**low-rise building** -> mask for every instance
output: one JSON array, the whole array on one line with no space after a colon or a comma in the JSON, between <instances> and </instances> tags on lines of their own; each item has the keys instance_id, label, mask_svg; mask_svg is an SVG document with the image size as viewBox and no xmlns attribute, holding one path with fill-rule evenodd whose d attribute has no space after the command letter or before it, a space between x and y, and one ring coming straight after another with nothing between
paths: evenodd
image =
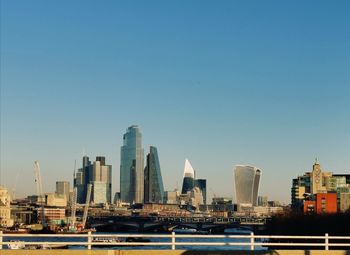
<instances>
[{"instance_id":1,"label":"low-rise building","mask_svg":"<svg viewBox=\"0 0 350 255\"><path fill-rule=\"evenodd\" d=\"M264 207L268 206L268 197L266 196L258 196L258 206L260 206Z\"/></svg>"},{"instance_id":2,"label":"low-rise building","mask_svg":"<svg viewBox=\"0 0 350 255\"><path fill-rule=\"evenodd\" d=\"M350 210L350 193L341 193L339 194L340 200L339 198L340 202L340 208L339 206L340 212L346 212Z\"/></svg>"},{"instance_id":3,"label":"low-rise building","mask_svg":"<svg viewBox=\"0 0 350 255\"><path fill-rule=\"evenodd\" d=\"M216 197L212 198L212 211L215 212L229 212L234 210L234 206L232 202L232 198L222 197Z\"/></svg>"},{"instance_id":4,"label":"low-rise building","mask_svg":"<svg viewBox=\"0 0 350 255\"><path fill-rule=\"evenodd\" d=\"M303 208L304 213L318 213L316 214L325 213L337 213L337 193L319 193L314 196L314 199L308 201L304 201L304 210Z\"/></svg>"},{"instance_id":5,"label":"low-rise building","mask_svg":"<svg viewBox=\"0 0 350 255\"><path fill-rule=\"evenodd\" d=\"M58 207L65 207L67 206L67 202L66 195L64 194L51 193L47 193L46 195L45 193L45 201L47 206Z\"/></svg>"},{"instance_id":6,"label":"low-rise building","mask_svg":"<svg viewBox=\"0 0 350 255\"><path fill-rule=\"evenodd\" d=\"M11 227L14 223L13 219L11 219L11 209L10 204L11 200L10 195L8 191L5 187L1 186L0 187L0 227Z\"/></svg>"},{"instance_id":7,"label":"low-rise building","mask_svg":"<svg viewBox=\"0 0 350 255\"><path fill-rule=\"evenodd\" d=\"M282 214L283 212L283 207L277 206L272 207L270 206L256 206L258 207L253 207L253 211L255 215L260 216L271 216L277 214Z\"/></svg>"},{"instance_id":8,"label":"low-rise building","mask_svg":"<svg viewBox=\"0 0 350 255\"><path fill-rule=\"evenodd\" d=\"M177 190L173 190L175 191L166 191L165 194L165 200L167 204L177 204L179 201L180 192Z\"/></svg>"},{"instance_id":9,"label":"low-rise building","mask_svg":"<svg viewBox=\"0 0 350 255\"><path fill-rule=\"evenodd\" d=\"M153 203L147 203L143 205L143 210L152 211L162 211L177 210L179 209L179 205L177 204L171 204Z\"/></svg>"},{"instance_id":10,"label":"low-rise building","mask_svg":"<svg viewBox=\"0 0 350 255\"><path fill-rule=\"evenodd\" d=\"M11 205L11 217L14 221L15 224L23 224L27 225L35 223L35 219L33 210L34 208L30 206L23 206L15 205Z\"/></svg>"},{"instance_id":11,"label":"low-rise building","mask_svg":"<svg viewBox=\"0 0 350 255\"><path fill-rule=\"evenodd\" d=\"M311 171L307 172L303 175L293 179L291 191L291 206L294 211L300 211L309 212L315 210L321 211L321 207L312 202L316 202L316 193L319 197L321 196L317 194L322 194L333 193L337 194L337 198L338 202L336 207L341 211L340 200L340 193L350 193L350 175L344 175L338 174L336 175L331 172L323 171L317 159L316 160ZM330 210L333 211L334 207L331 209L326 209L326 211ZM327 199L326 195L323 199ZM315 208L319 208L316 210Z\"/></svg>"},{"instance_id":12,"label":"low-rise building","mask_svg":"<svg viewBox=\"0 0 350 255\"><path fill-rule=\"evenodd\" d=\"M65 208L49 208L45 207L44 209L45 221L48 223L53 222L62 221L66 220ZM39 222L42 222L42 208L37 208L37 217Z\"/></svg>"}]
</instances>

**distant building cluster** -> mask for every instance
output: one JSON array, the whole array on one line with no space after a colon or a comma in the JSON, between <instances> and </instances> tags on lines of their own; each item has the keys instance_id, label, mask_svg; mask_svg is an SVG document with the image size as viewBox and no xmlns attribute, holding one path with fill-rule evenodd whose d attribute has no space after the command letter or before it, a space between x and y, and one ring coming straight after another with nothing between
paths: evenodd
<instances>
[{"instance_id":1,"label":"distant building cluster","mask_svg":"<svg viewBox=\"0 0 350 255\"><path fill-rule=\"evenodd\" d=\"M345 212L350 209L350 175L333 174L332 172L322 170L321 166L317 159L316 160L311 171L307 172L303 175L293 179L291 191L291 206L294 211L301 211L305 213L330 213Z\"/></svg>"},{"instance_id":2,"label":"distant building cluster","mask_svg":"<svg viewBox=\"0 0 350 255\"><path fill-rule=\"evenodd\" d=\"M140 203L152 203L185 204L192 205L198 208L200 204L206 203L206 179L195 179L195 173L189 161L186 159L185 164L182 191L180 195L178 191L169 191L165 192L162 177L157 148L150 145L150 150L146 157L146 165L144 168L144 150L142 147L142 135L138 126L134 125L129 127L123 137L123 145L121 149L120 178L120 192L119 199L121 203L131 204Z\"/></svg>"},{"instance_id":3,"label":"distant building cluster","mask_svg":"<svg viewBox=\"0 0 350 255\"><path fill-rule=\"evenodd\" d=\"M213 192L212 204L207 201L207 180L197 178L195 170L188 159L185 160L181 190L165 191L163 181L158 151L155 146L150 146L146 157L142 145L142 135L138 126L134 125L129 127L123 137L123 144L120 150L120 192L116 193L112 200L112 166L107 164L104 156L97 156L95 161L91 161L85 154L82 159L82 166L74 171L73 190L69 181L56 181L56 189L54 193L42 193L29 196L25 199L12 201L7 189L0 185L0 227L9 227L14 224L29 224L47 222L55 226L84 226L88 212L92 212L96 215L111 213L115 215L143 215L184 216L199 215L210 217L250 216L265 217L283 213L287 207L276 201L271 201L265 196L259 195L259 188L263 170L257 167L248 165L236 165L233 170L235 198L229 197L219 197ZM321 168L317 159L311 170L293 180L291 191L291 203L290 207L294 212L313 213L333 213L350 211L350 175L334 174ZM79 224L74 223L79 220Z\"/></svg>"},{"instance_id":4,"label":"distant building cluster","mask_svg":"<svg viewBox=\"0 0 350 255\"><path fill-rule=\"evenodd\" d=\"M199 205L206 204L206 180L204 179L196 179L196 173L189 161L190 160L186 159L185 162L183 178L183 183L180 197L179 197L181 205L182 204L188 204L193 206L199 209Z\"/></svg>"},{"instance_id":5,"label":"distant building cluster","mask_svg":"<svg viewBox=\"0 0 350 255\"><path fill-rule=\"evenodd\" d=\"M82 166L74 175L74 188L76 188L76 202L82 204L86 203L87 191L88 191L88 185L91 184L91 199L87 203L91 202L94 204L100 204L111 203L112 189L112 165L106 165L105 157L98 156L94 162L91 162L87 156L83 156Z\"/></svg>"}]
</instances>

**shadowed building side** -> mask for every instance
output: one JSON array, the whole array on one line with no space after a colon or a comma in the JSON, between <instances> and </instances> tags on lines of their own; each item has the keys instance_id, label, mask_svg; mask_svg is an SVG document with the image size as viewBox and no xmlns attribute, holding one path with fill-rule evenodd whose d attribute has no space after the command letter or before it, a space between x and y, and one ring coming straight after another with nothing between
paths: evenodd
<instances>
[{"instance_id":1,"label":"shadowed building side","mask_svg":"<svg viewBox=\"0 0 350 255\"><path fill-rule=\"evenodd\" d=\"M144 172L145 177L144 181L144 202L147 203L163 203L164 201L164 189L161 172L157 149L156 147L151 146L150 148L150 152L147 156L147 161L146 166Z\"/></svg>"},{"instance_id":2,"label":"shadowed building side","mask_svg":"<svg viewBox=\"0 0 350 255\"><path fill-rule=\"evenodd\" d=\"M260 183L261 171L260 169L256 169L254 178L253 191L253 206L257 206L259 204L257 203L258 199L259 185Z\"/></svg>"},{"instance_id":3,"label":"shadowed building side","mask_svg":"<svg viewBox=\"0 0 350 255\"><path fill-rule=\"evenodd\" d=\"M207 199L206 201L207 194L206 190L207 184L206 179L198 179L194 180L194 186L199 188L202 194L203 198L203 204L207 204Z\"/></svg>"}]
</instances>

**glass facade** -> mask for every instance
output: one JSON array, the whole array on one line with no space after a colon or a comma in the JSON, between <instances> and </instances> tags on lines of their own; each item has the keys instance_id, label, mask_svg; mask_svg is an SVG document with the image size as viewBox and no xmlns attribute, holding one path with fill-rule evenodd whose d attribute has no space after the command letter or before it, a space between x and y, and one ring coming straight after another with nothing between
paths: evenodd
<instances>
[{"instance_id":1,"label":"glass facade","mask_svg":"<svg viewBox=\"0 0 350 255\"><path fill-rule=\"evenodd\" d=\"M184 177L183 182L181 194L187 194L187 192L192 190L194 187L194 178L190 177Z\"/></svg>"},{"instance_id":2,"label":"glass facade","mask_svg":"<svg viewBox=\"0 0 350 255\"><path fill-rule=\"evenodd\" d=\"M239 165L235 167L234 171L235 183L236 199L236 203L241 206L257 206L257 201L261 171L255 167Z\"/></svg>"},{"instance_id":3,"label":"glass facade","mask_svg":"<svg viewBox=\"0 0 350 255\"><path fill-rule=\"evenodd\" d=\"M181 193L183 194L187 194L187 192L192 190L195 186L195 172L193 168L188 159L186 159L185 162L184 171L184 175L182 189Z\"/></svg>"},{"instance_id":4,"label":"glass facade","mask_svg":"<svg viewBox=\"0 0 350 255\"><path fill-rule=\"evenodd\" d=\"M144 202L147 203L163 203L164 201L164 190L159 160L157 151L156 147L150 147L150 152L147 156L147 163L144 172Z\"/></svg>"},{"instance_id":5,"label":"glass facade","mask_svg":"<svg viewBox=\"0 0 350 255\"><path fill-rule=\"evenodd\" d=\"M136 203L143 203L144 193L144 151L142 147L142 136L139 130L139 127L134 125L134 126L129 127L123 137L123 146L121 147L120 168L120 189L121 199L123 202Z\"/></svg>"},{"instance_id":6,"label":"glass facade","mask_svg":"<svg viewBox=\"0 0 350 255\"><path fill-rule=\"evenodd\" d=\"M88 156L84 156L82 160L82 168L78 169L79 170L75 173L74 186L76 189L77 187L77 203L82 204L84 204L86 199L87 188L87 184L88 184L90 180L89 175L89 170L91 163Z\"/></svg>"},{"instance_id":7,"label":"glass facade","mask_svg":"<svg viewBox=\"0 0 350 255\"><path fill-rule=\"evenodd\" d=\"M203 203L206 204L207 204L206 197L206 188L207 184L206 183L206 179L196 179L194 183L194 186L199 188L202 194L203 198Z\"/></svg>"},{"instance_id":8,"label":"glass facade","mask_svg":"<svg viewBox=\"0 0 350 255\"><path fill-rule=\"evenodd\" d=\"M92 184L92 191L91 196L92 194L92 199L93 203L98 204L102 204L106 203L107 191L107 183L105 182L97 181L93 181Z\"/></svg>"},{"instance_id":9,"label":"glass facade","mask_svg":"<svg viewBox=\"0 0 350 255\"><path fill-rule=\"evenodd\" d=\"M83 156L83 167L79 169L75 175L74 185L77 189L77 202L81 204L86 203L86 199L87 191L88 184L93 184L92 191L93 193L95 189L94 184L98 185L97 190L99 190L96 194L103 194L104 198L102 200L101 195L98 196L98 202L94 200L94 194L92 197L91 201L95 203L111 203L112 181L112 165L105 165L105 157L98 156L92 164L87 156ZM102 192L101 190L103 186L105 190ZM104 183L103 185L100 183Z\"/></svg>"}]
</instances>

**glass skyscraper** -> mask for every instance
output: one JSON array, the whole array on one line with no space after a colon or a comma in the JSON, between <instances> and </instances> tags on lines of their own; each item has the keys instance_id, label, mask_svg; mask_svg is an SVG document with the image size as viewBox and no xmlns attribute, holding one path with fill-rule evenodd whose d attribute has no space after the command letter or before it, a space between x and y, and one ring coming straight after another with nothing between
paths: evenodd
<instances>
[{"instance_id":1,"label":"glass skyscraper","mask_svg":"<svg viewBox=\"0 0 350 255\"><path fill-rule=\"evenodd\" d=\"M87 156L83 156L83 167L79 169L75 174L74 185L77 189L77 202L81 204L86 203L86 199L88 184L92 184L92 188L91 201L95 203L111 203L112 181L112 165L106 165L105 162L106 162L105 157L100 156L96 157L96 161L92 163ZM103 192L101 191L103 186Z\"/></svg>"},{"instance_id":2,"label":"glass skyscraper","mask_svg":"<svg viewBox=\"0 0 350 255\"><path fill-rule=\"evenodd\" d=\"M147 156L147 161L146 166L144 172L144 202L147 203L163 203L164 201L164 190L163 183L160 166L158 155L156 147L151 146L150 148L150 152Z\"/></svg>"},{"instance_id":3,"label":"glass skyscraper","mask_svg":"<svg viewBox=\"0 0 350 255\"><path fill-rule=\"evenodd\" d=\"M195 172L193 168L188 159L186 159L185 162L183 180L182 190L181 193L183 194L187 194L187 192L192 190L195 186Z\"/></svg>"},{"instance_id":4,"label":"glass skyscraper","mask_svg":"<svg viewBox=\"0 0 350 255\"><path fill-rule=\"evenodd\" d=\"M122 202L137 203L142 203L144 196L144 151L142 147L142 134L141 134L138 126L134 125L129 127L123 137L123 146L121 147L120 170L120 192Z\"/></svg>"},{"instance_id":5,"label":"glass skyscraper","mask_svg":"<svg viewBox=\"0 0 350 255\"><path fill-rule=\"evenodd\" d=\"M78 169L76 173L74 173L74 185L77 189L77 203L84 204L86 201L87 186L90 182L89 169L91 165L91 161L90 161L88 156L83 156L82 164L82 168Z\"/></svg>"},{"instance_id":6,"label":"glass skyscraper","mask_svg":"<svg viewBox=\"0 0 350 255\"><path fill-rule=\"evenodd\" d=\"M237 165L234 170L235 184L236 198L236 202L238 206L245 206L249 207L257 205L257 201L259 185L261 173L261 170L255 167L251 166L241 165Z\"/></svg>"}]
</instances>

